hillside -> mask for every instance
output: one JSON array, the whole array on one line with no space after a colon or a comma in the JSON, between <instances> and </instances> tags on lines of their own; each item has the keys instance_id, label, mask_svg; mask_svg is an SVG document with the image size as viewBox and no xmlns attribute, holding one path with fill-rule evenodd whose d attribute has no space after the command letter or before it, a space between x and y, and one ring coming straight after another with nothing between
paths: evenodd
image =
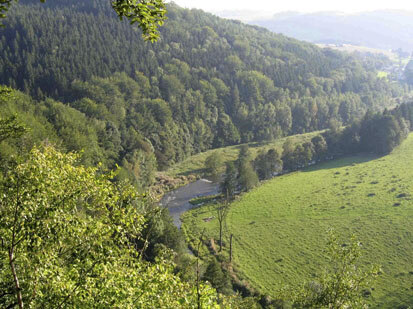
<instances>
[{"instance_id":1,"label":"hillside","mask_svg":"<svg viewBox=\"0 0 413 309\"><path fill-rule=\"evenodd\" d=\"M280 176L266 182L261 186L243 195L231 205L226 224L225 243L230 232L234 235L234 265L241 279L246 279L253 287L266 294L276 296L278 289L288 284L296 287L306 281L311 281L314 276L321 273L328 263L323 249L326 242L326 231L332 227L340 234L347 237L352 233L363 243L363 267L378 263L382 266L383 272L375 284L371 287L369 301L375 308L400 308L412 305L412 268L413 252L412 233L413 203L411 199L413 172L412 164L413 150L413 136L411 133L407 140L389 155L379 158L369 155L352 156L320 164L302 171ZM218 224L215 218L206 223L203 219L216 216L215 205L211 204L189 211L183 215L183 228L190 239L205 230L207 236L218 238Z\"/></svg>"},{"instance_id":2,"label":"hillside","mask_svg":"<svg viewBox=\"0 0 413 309\"><path fill-rule=\"evenodd\" d=\"M292 12L276 14L272 18L252 21L251 24L262 26L275 32L284 34L298 39L316 43L333 44L348 44L388 50L392 49L395 50L400 48L411 53L413 50L413 12L408 12L385 10L383 11L377 11L352 14L343 14L336 12L325 12L306 14Z\"/></svg>"},{"instance_id":3,"label":"hillside","mask_svg":"<svg viewBox=\"0 0 413 309\"><path fill-rule=\"evenodd\" d=\"M56 0L41 4L34 0L26 0L13 7L5 21L6 27L0 30L0 83L24 92L15 103L3 104L0 111L2 118L14 112L23 116L30 110L35 119L21 118L29 127L34 122L50 128L39 132L49 132L50 136L32 133L32 140L37 141L47 138L58 141L65 150L85 150L84 163L91 165L101 161L106 168L123 167L120 176L129 178L144 187L152 183L155 169L163 170L193 154L214 148L242 143L266 141L285 136L325 129L333 119L345 125L362 116L367 109L382 109L395 103L394 98L403 95L403 89L378 77L374 67L343 53L321 49L314 45L271 33L264 29L222 19L198 10L184 10L173 4L169 6L168 21L162 29L161 39L157 44L144 43L138 31L125 22L121 22L109 7L109 2L93 1ZM13 146L9 145L2 155L9 154Z\"/></svg>"}]
</instances>

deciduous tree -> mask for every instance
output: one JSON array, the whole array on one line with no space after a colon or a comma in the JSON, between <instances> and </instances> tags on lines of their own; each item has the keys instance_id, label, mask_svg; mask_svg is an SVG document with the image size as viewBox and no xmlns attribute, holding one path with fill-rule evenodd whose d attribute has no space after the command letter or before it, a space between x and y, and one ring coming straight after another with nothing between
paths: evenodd
<instances>
[{"instance_id":1,"label":"deciduous tree","mask_svg":"<svg viewBox=\"0 0 413 309\"><path fill-rule=\"evenodd\" d=\"M207 172L208 175L215 181L219 180L220 176L220 170L223 163L222 159L219 153L215 151L213 153L208 156L205 160L205 168Z\"/></svg>"},{"instance_id":2,"label":"deciduous tree","mask_svg":"<svg viewBox=\"0 0 413 309\"><path fill-rule=\"evenodd\" d=\"M78 155L60 153L51 147L34 148L24 162L9 170L0 184L0 307L55 308L69 307L74 308L159 308L184 307L193 308L197 302L197 294L194 288L173 274L173 267L167 250L152 264L140 259L136 240L140 238L144 222L142 211L144 200L129 186L111 183L109 175L104 175L96 169L77 166ZM200 285L202 307L215 307L215 292L209 287Z\"/></svg>"},{"instance_id":3,"label":"deciduous tree","mask_svg":"<svg viewBox=\"0 0 413 309\"><path fill-rule=\"evenodd\" d=\"M294 304L293 308L324 308L333 309L356 308L367 308L366 300L363 293L371 287L372 280L379 275L381 269L377 266L373 266L369 268L363 268L360 263L361 251L361 243L353 236L349 244L344 245L333 231L330 231L327 247L327 251L330 261L331 269L327 270L317 279L307 284L295 294Z\"/></svg>"}]
</instances>

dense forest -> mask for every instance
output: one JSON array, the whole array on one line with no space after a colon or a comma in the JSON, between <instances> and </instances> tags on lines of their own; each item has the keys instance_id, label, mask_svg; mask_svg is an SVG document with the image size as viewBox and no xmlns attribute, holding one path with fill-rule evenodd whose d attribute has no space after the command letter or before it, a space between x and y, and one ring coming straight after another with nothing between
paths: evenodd
<instances>
[{"instance_id":1,"label":"dense forest","mask_svg":"<svg viewBox=\"0 0 413 309\"><path fill-rule=\"evenodd\" d=\"M120 22L107 1L50 1L43 5L34 0L26 0L12 8L0 34L0 83L19 90L8 103L1 102L0 110L2 115L18 114L19 120L32 129L29 144L48 139L65 150L84 151L82 162L90 166L100 162L107 168L113 168L117 163L122 169L118 177L132 179L141 189L152 184L156 169L164 169L188 156L211 148L253 141L260 141L327 128L332 120L347 125L363 116L368 109L378 110L395 105L394 99L403 95L405 90L378 77L371 63L331 50L326 50L255 27L222 19L198 10L185 10L171 3L168 8L168 20L161 30L161 39L155 44L145 43L137 30L126 22ZM2 157L16 151L15 145L2 143Z\"/></svg>"}]
</instances>

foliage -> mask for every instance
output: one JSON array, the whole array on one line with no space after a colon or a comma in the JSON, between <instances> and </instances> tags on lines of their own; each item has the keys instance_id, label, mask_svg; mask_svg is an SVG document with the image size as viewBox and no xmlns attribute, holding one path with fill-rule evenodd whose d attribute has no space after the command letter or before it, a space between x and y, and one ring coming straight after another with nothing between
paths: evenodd
<instances>
[{"instance_id":1,"label":"foliage","mask_svg":"<svg viewBox=\"0 0 413 309\"><path fill-rule=\"evenodd\" d=\"M123 0L113 0L111 3L113 8L121 19L125 17L129 20L131 24L139 23L137 24L141 29L143 33L144 39L152 42L156 41L160 38L157 29L158 25L162 26L164 22L165 18L166 10L165 4L163 0L137 0L133 1Z\"/></svg>"},{"instance_id":2,"label":"foliage","mask_svg":"<svg viewBox=\"0 0 413 309\"><path fill-rule=\"evenodd\" d=\"M413 60L410 60L406 66L404 72L406 80L410 85L413 85Z\"/></svg>"},{"instance_id":3,"label":"foliage","mask_svg":"<svg viewBox=\"0 0 413 309\"><path fill-rule=\"evenodd\" d=\"M220 192L221 190L223 196L227 201L231 201L233 198L238 185L237 180L237 171L233 162L227 162L226 164L226 168L225 175L223 180L220 184Z\"/></svg>"},{"instance_id":4,"label":"foliage","mask_svg":"<svg viewBox=\"0 0 413 309\"><path fill-rule=\"evenodd\" d=\"M6 119L0 119L0 142L1 142L9 138L13 138L21 136L25 131L26 131L24 127L18 124L15 115L11 117Z\"/></svg>"},{"instance_id":5,"label":"foliage","mask_svg":"<svg viewBox=\"0 0 413 309\"><path fill-rule=\"evenodd\" d=\"M220 174L222 164L223 164L221 156L216 152L212 152L205 160L205 168L208 176L210 176L214 181L218 181L221 175L221 172Z\"/></svg>"},{"instance_id":6,"label":"foliage","mask_svg":"<svg viewBox=\"0 0 413 309\"><path fill-rule=\"evenodd\" d=\"M218 292L224 294L232 294L232 289L230 279L227 273L223 271L221 266L216 259L217 258L212 257L208 264L204 273L202 279L210 283L213 287L217 289Z\"/></svg>"},{"instance_id":7,"label":"foliage","mask_svg":"<svg viewBox=\"0 0 413 309\"><path fill-rule=\"evenodd\" d=\"M23 126L19 124L15 115L14 115L4 119L0 119L0 143L9 138L15 138L20 136L26 132L26 130ZM0 102L3 102L7 100L10 96L12 92L12 90L6 87L0 87Z\"/></svg>"},{"instance_id":8,"label":"foliage","mask_svg":"<svg viewBox=\"0 0 413 309\"><path fill-rule=\"evenodd\" d=\"M142 30L144 39L153 42L159 39L159 35L157 29L159 24L161 26L166 18L165 16L166 12L165 4L163 0L135 0L131 1L125 0L112 0L111 3L112 7L122 21L123 16L128 19L133 26L136 22L141 30ZM18 0L0 0L0 19L5 18L7 12L13 3L18 2ZM43 3L47 0L39 0Z\"/></svg>"},{"instance_id":9,"label":"foliage","mask_svg":"<svg viewBox=\"0 0 413 309\"><path fill-rule=\"evenodd\" d=\"M254 169L251 162L252 154L248 146L249 145L241 145L240 150L237 161L237 166L238 184L241 190L249 191L258 184L258 178L257 174Z\"/></svg>"},{"instance_id":10,"label":"foliage","mask_svg":"<svg viewBox=\"0 0 413 309\"><path fill-rule=\"evenodd\" d=\"M327 143L325 139L322 135L317 135L311 139L311 143L313 144L314 150L314 158L316 161L320 161L326 159L327 151L328 151L328 147Z\"/></svg>"},{"instance_id":11,"label":"foliage","mask_svg":"<svg viewBox=\"0 0 413 309\"><path fill-rule=\"evenodd\" d=\"M244 161L240 164L238 172L239 184L239 185L242 190L248 191L258 185L259 180L257 174L254 169L251 163L251 162Z\"/></svg>"},{"instance_id":12,"label":"foliage","mask_svg":"<svg viewBox=\"0 0 413 309\"><path fill-rule=\"evenodd\" d=\"M360 152L367 152L374 153L379 155L388 154L406 138L411 128L410 123L411 111L413 108L413 103L408 103L400 106L390 111L386 110L382 113L374 113L370 111L359 121L353 123L349 126L343 129L339 128L331 129L323 134L327 144L327 155L334 157L345 154L352 154ZM325 154L326 150L324 146L321 149L319 144L316 149L323 152L320 154Z\"/></svg>"},{"instance_id":13,"label":"foliage","mask_svg":"<svg viewBox=\"0 0 413 309\"><path fill-rule=\"evenodd\" d=\"M378 276L380 272L380 268L376 266L371 267L371 269L365 270L360 267L361 245L353 235L349 244L343 244L332 229L329 233L329 239L326 250L330 261L330 269L325 271L321 276L313 281L306 284L302 289L298 291L293 300L293 308L326 308L333 309L356 308L368 308L364 293L370 289L374 278Z\"/></svg>"},{"instance_id":14,"label":"foliage","mask_svg":"<svg viewBox=\"0 0 413 309\"><path fill-rule=\"evenodd\" d=\"M283 171L283 163L281 159L279 154L276 149L270 149L265 153L264 151L260 152L253 162L254 167L257 173L260 180L273 178L271 177Z\"/></svg>"},{"instance_id":15,"label":"foliage","mask_svg":"<svg viewBox=\"0 0 413 309\"><path fill-rule=\"evenodd\" d=\"M116 185L110 182L110 176L103 175L95 168L86 168L75 164L80 156L71 154L65 155L58 152L49 146L40 148L34 148L25 161L7 172L0 186L0 227L1 243L0 258L1 306L5 308L11 306L45 308L55 308L59 307L72 308L143 307L147 308L196 307L196 294L190 285L183 282L173 274L173 266L165 254L152 265L138 258L138 250L133 240L139 239L145 224L141 206L145 203L130 186ZM201 286L202 295L201 299L203 306L214 306L214 291L207 286Z\"/></svg>"},{"instance_id":16,"label":"foliage","mask_svg":"<svg viewBox=\"0 0 413 309\"><path fill-rule=\"evenodd\" d=\"M342 128L333 122L331 128L320 135L315 136L309 141L304 142L301 144L294 144L291 140L287 139L283 145L283 151L281 159L285 171L292 171L304 168L317 162L345 155L352 155L365 152L380 155L384 155L389 153L403 142L407 136L411 128L410 122L412 119L413 107L413 103L405 103L390 111L386 110L381 113L367 112L361 120L357 121L346 127ZM277 158L269 159L262 154L255 160L255 167L258 173L265 176L264 171L268 169L265 165L273 162L277 162Z\"/></svg>"}]
</instances>

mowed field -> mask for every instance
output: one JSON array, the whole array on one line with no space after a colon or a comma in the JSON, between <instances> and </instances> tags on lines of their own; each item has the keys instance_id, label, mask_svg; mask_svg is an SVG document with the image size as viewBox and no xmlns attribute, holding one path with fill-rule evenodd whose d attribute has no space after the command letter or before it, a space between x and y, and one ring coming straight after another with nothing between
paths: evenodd
<instances>
[{"instance_id":1,"label":"mowed field","mask_svg":"<svg viewBox=\"0 0 413 309\"><path fill-rule=\"evenodd\" d=\"M405 142L390 155L379 158L366 155L349 157L328 162L297 172L274 178L252 191L241 196L231 205L226 224L226 237L230 233L234 233L234 265L240 276L261 292L272 295L281 287L286 285L295 286L311 280L328 266L323 250L326 244L326 231L331 228L346 239L353 233L363 243L362 265L367 267L374 263L382 266L383 273L372 287L372 294L369 300L373 308L409 308L401 305L413 305L413 134ZM204 218L215 217L215 205L206 205L183 214L184 223L183 228L189 239L205 229L207 236L218 238L218 223L216 218L209 222L203 222Z\"/></svg>"}]
</instances>

